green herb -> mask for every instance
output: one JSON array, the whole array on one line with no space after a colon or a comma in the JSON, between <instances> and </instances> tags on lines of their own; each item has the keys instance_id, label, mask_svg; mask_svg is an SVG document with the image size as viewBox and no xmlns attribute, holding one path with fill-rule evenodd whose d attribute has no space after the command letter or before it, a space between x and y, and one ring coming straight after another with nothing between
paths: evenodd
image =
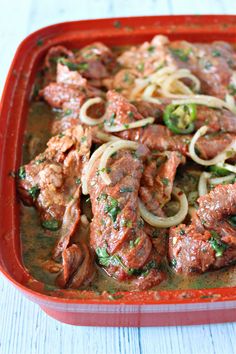
<instances>
[{"instance_id":1,"label":"green herb","mask_svg":"<svg viewBox=\"0 0 236 354\"><path fill-rule=\"evenodd\" d=\"M177 264L177 260L174 258L173 258L170 263L171 267L175 268Z\"/></svg>"},{"instance_id":2,"label":"green herb","mask_svg":"<svg viewBox=\"0 0 236 354\"><path fill-rule=\"evenodd\" d=\"M64 113L64 116L67 116L72 114L73 113L71 109L66 109Z\"/></svg>"},{"instance_id":3,"label":"green herb","mask_svg":"<svg viewBox=\"0 0 236 354\"><path fill-rule=\"evenodd\" d=\"M160 232L160 230L156 229L152 232L152 236L151 234L152 238L157 238L159 236Z\"/></svg>"},{"instance_id":4,"label":"green herb","mask_svg":"<svg viewBox=\"0 0 236 354\"><path fill-rule=\"evenodd\" d=\"M129 124L124 124L124 128L127 129L129 128Z\"/></svg>"},{"instance_id":5,"label":"green herb","mask_svg":"<svg viewBox=\"0 0 236 354\"><path fill-rule=\"evenodd\" d=\"M149 46L147 50L149 50L147 51L151 53L155 50L155 46Z\"/></svg>"},{"instance_id":6,"label":"green herb","mask_svg":"<svg viewBox=\"0 0 236 354\"><path fill-rule=\"evenodd\" d=\"M211 246L216 253L215 256L217 257L221 257L225 251L228 247L228 245L227 245L221 241L220 235L216 234L218 233L214 231L212 231L210 232L212 236L211 237L209 240L209 242Z\"/></svg>"},{"instance_id":7,"label":"green herb","mask_svg":"<svg viewBox=\"0 0 236 354\"><path fill-rule=\"evenodd\" d=\"M133 192L133 188L131 187L124 187L126 186L120 188L120 193Z\"/></svg>"},{"instance_id":8,"label":"green herb","mask_svg":"<svg viewBox=\"0 0 236 354\"><path fill-rule=\"evenodd\" d=\"M34 202L37 198L40 192L40 188L36 185L34 186L33 187L28 190L30 191L28 191L30 196L32 197L32 198Z\"/></svg>"},{"instance_id":9,"label":"green herb","mask_svg":"<svg viewBox=\"0 0 236 354\"><path fill-rule=\"evenodd\" d=\"M207 70L208 70L213 66L211 62L210 61L206 61L204 64L204 68Z\"/></svg>"},{"instance_id":10,"label":"green herb","mask_svg":"<svg viewBox=\"0 0 236 354\"><path fill-rule=\"evenodd\" d=\"M136 67L138 71L143 72L144 70L144 63L139 63Z\"/></svg>"},{"instance_id":11,"label":"green herb","mask_svg":"<svg viewBox=\"0 0 236 354\"><path fill-rule=\"evenodd\" d=\"M61 138L65 136L65 134L63 133L59 133L58 137Z\"/></svg>"},{"instance_id":12,"label":"green herb","mask_svg":"<svg viewBox=\"0 0 236 354\"><path fill-rule=\"evenodd\" d=\"M236 215L231 215L233 216L229 217L228 222L229 222L231 226L236 227Z\"/></svg>"},{"instance_id":13,"label":"green herb","mask_svg":"<svg viewBox=\"0 0 236 354\"><path fill-rule=\"evenodd\" d=\"M173 55L179 59L184 62L187 62L189 59L189 55L191 50L190 49L188 50L177 49L173 48L169 48L170 52L171 50L172 55Z\"/></svg>"},{"instance_id":14,"label":"green herb","mask_svg":"<svg viewBox=\"0 0 236 354\"><path fill-rule=\"evenodd\" d=\"M121 212L121 208L119 207L118 202L117 200L110 196L108 196L107 200L107 204L105 205L104 212L108 214L114 223L116 221L117 215Z\"/></svg>"},{"instance_id":15,"label":"green herb","mask_svg":"<svg viewBox=\"0 0 236 354\"><path fill-rule=\"evenodd\" d=\"M121 22L117 20L115 22L114 20L113 26L116 28L121 28Z\"/></svg>"},{"instance_id":16,"label":"green herb","mask_svg":"<svg viewBox=\"0 0 236 354\"><path fill-rule=\"evenodd\" d=\"M130 246L130 248L135 248L133 247L137 246L140 241L140 237L139 237L134 240L130 240L129 244Z\"/></svg>"},{"instance_id":17,"label":"green herb","mask_svg":"<svg viewBox=\"0 0 236 354\"><path fill-rule=\"evenodd\" d=\"M113 112L110 117L109 120L106 121L106 124L109 126L113 126L115 122L116 114Z\"/></svg>"},{"instance_id":18,"label":"green herb","mask_svg":"<svg viewBox=\"0 0 236 354\"><path fill-rule=\"evenodd\" d=\"M185 230L181 229L180 230L179 234L183 236L184 234L185 236Z\"/></svg>"},{"instance_id":19,"label":"green herb","mask_svg":"<svg viewBox=\"0 0 236 354\"><path fill-rule=\"evenodd\" d=\"M162 179L162 183L166 186L170 185L169 184L169 179L165 177L163 178Z\"/></svg>"},{"instance_id":20,"label":"green herb","mask_svg":"<svg viewBox=\"0 0 236 354\"><path fill-rule=\"evenodd\" d=\"M100 173L110 173L111 172L111 168L109 167L105 167L100 170L97 170L96 175L100 175Z\"/></svg>"},{"instance_id":21,"label":"green herb","mask_svg":"<svg viewBox=\"0 0 236 354\"><path fill-rule=\"evenodd\" d=\"M26 174L25 167L24 166L20 166L20 168L18 170L18 176L20 180L21 178L21 180L26 178Z\"/></svg>"},{"instance_id":22,"label":"green herb","mask_svg":"<svg viewBox=\"0 0 236 354\"><path fill-rule=\"evenodd\" d=\"M103 201L107 199L108 195L105 193L101 193L100 196L97 197L97 201Z\"/></svg>"},{"instance_id":23,"label":"green herb","mask_svg":"<svg viewBox=\"0 0 236 354\"><path fill-rule=\"evenodd\" d=\"M60 58L59 57L58 62L68 67L70 69L68 70L75 71L84 71L88 69L88 63L84 62L78 63L71 62L64 58Z\"/></svg>"},{"instance_id":24,"label":"green herb","mask_svg":"<svg viewBox=\"0 0 236 354\"><path fill-rule=\"evenodd\" d=\"M120 265L125 271L128 271L128 269L123 263L120 258L120 257L115 254L114 255L110 255L107 253L107 249L105 247L103 248L98 248L96 249L96 253L98 257L99 263L100 264L103 266L107 267L110 265L116 266Z\"/></svg>"},{"instance_id":25,"label":"green herb","mask_svg":"<svg viewBox=\"0 0 236 354\"><path fill-rule=\"evenodd\" d=\"M35 160L35 164L38 165L44 162L46 159L47 158L43 157L40 159Z\"/></svg>"},{"instance_id":26,"label":"green herb","mask_svg":"<svg viewBox=\"0 0 236 354\"><path fill-rule=\"evenodd\" d=\"M212 56L215 57L220 57L221 56L221 52L219 50L215 49L213 50L212 51Z\"/></svg>"},{"instance_id":27,"label":"green herb","mask_svg":"<svg viewBox=\"0 0 236 354\"><path fill-rule=\"evenodd\" d=\"M87 137L86 136L82 136L81 139L82 144L83 143L87 141Z\"/></svg>"},{"instance_id":28,"label":"green herb","mask_svg":"<svg viewBox=\"0 0 236 354\"><path fill-rule=\"evenodd\" d=\"M236 86L234 84L230 84L228 87L229 93L232 95L236 95Z\"/></svg>"},{"instance_id":29,"label":"green herb","mask_svg":"<svg viewBox=\"0 0 236 354\"><path fill-rule=\"evenodd\" d=\"M79 185L81 184L81 178L77 178L76 180L76 184Z\"/></svg>"},{"instance_id":30,"label":"green herb","mask_svg":"<svg viewBox=\"0 0 236 354\"><path fill-rule=\"evenodd\" d=\"M128 114L128 117L133 118L134 117L134 113L131 111L130 111L126 114Z\"/></svg>"},{"instance_id":31,"label":"green herb","mask_svg":"<svg viewBox=\"0 0 236 354\"><path fill-rule=\"evenodd\" d=\"M59 229L60 228L60 224L58 220L54 219L50 219L52 220L46 220L42 221L42 226L46 229L53 231L55 231Z\"/></svg>"},{"instance_id":32,"label":"green herb","mask_svg":"<svg viewBox=\"0 0 236 354\"><path fill-rule=\"evenodd\" d=\"M144 277L147 276L151 269L158 269L158 265L155 260L153 260L151 261L144 266L143 268L139 269L129 269L129 273L128 273L129 275L144 276Z\"/></svg>"},{"instance_id":33,"label":"green herb","mask_svg":"<svg viewBox=\"0 0 236 354\"><path fill-rule=\"evenodd\" d=\"M121 220L121 226L124 226L130 228L132 227L132 221L128 219L125 219Z\"/></svg>"},{"instance_id":34,"label":"green herb","mask_svg":"<svg viewBox=\"0 0 236 354\"><path fill-rule=\"evenodd\" d=\"M42 46L43 44L43 40L42 39L38 39L36 43L38 47L39 46Z\"/></svg>"},{"instance_id":35,"label":"green herb","mask_svg":"<svg viewBox=\"0 0 236 354\"><path fill-rule=\"evenodd\" d=\"M141 217L137 222L138 229L139 228L143 228L144 226L144 221Z\"/></svg>"},{"instance_id":36,"label":"green herb","mask_svg":"<svg viewBox=\"0 0 236 354\"><path fill-rule=\"evenodd\" d=\"M125 72L125 73L123 77L123 81L128 83L129 81L130 83L130 77L128 72Z\"/></svg>"}]
</instances>

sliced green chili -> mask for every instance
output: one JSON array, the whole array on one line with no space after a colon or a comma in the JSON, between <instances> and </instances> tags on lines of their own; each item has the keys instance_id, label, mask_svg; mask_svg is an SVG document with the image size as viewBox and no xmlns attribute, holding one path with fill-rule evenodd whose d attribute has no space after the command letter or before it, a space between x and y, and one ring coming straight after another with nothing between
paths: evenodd
<instances>
[{"instance_id":1,"label":"sliced green chili","mask_svg":"<svg viewBox=\"0 0 236 354\"><path fill-rule=\"evenodd\" d=\"M178 134L188 134L193 132L194 130L194 122L196 119L196 105L194 104L176 105L170 104L165 109L163 118L166 125L173 133Z\"/></svg>"}]
</instances>

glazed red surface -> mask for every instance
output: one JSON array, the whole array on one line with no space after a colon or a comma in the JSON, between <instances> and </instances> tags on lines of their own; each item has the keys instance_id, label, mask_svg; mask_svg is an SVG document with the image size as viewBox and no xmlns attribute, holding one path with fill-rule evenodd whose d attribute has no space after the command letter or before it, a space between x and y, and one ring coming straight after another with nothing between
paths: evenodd
<instances>
[{"instance_id":1,"label":"glazed red surface","mask_svg":"<svg viewBox=\"0 0 236 354\"><path fill-rule=\"evenodd\" d=\"M50 315L64 322L78 325L137 326L190 324L233 321L236 317L236 287L201 290L191 290L149 291L130 293L126 292L122 298L111 298L106 294L99 296L87 291L77 291L76 299L73 292L65 291L65 297L61 298L59 294L43 294L43 284L33 280L24 268L21 261L21 256L19 230L19 203L16 198L15 181L8 174L20 165L24 131L25 127L30 94L38 66L42 58L51 46L61 44L65 45L69 48L80 47L98 40L108 45L120 45L141 43L159 33L168 35L171 40L182 39L193 41L208 42L215 40L222 40L232 43L236 43L236 16L179 16L145 17L82 21L59 24L44 28L32 34L23 41L17 51L10 69L3 92L0 110L0 259L0 270L14 285L33 301L37 303ZM30 283L31 289L26 285Z\"/></svg>"}]
</instances>

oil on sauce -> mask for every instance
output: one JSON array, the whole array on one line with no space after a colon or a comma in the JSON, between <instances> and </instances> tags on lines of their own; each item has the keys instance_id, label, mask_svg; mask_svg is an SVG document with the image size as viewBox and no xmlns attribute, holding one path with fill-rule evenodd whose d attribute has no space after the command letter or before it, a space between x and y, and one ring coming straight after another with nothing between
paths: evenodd
<instances>
[{"instance_id":1,"label":"oil on sauce","mask_svg":"<svg viewBox=\"0 0 236 354\"><path fill-rule=\"evenodd\" d=\"M22 256L24 265L32 276L37 280L45 283L45 290L51 290L56 289L55 284L55 279L59 272L50 273L45 265L50 261L52 250L59 236L58 232L46 230L41 227L37 211L33 208L21 205L21 230ZM30 108L25 139L25 143L23 147L23 163L27 163L37 154L43 151L50 136L50 124L56 119L60 118L60 112L52 112L50 108L43 102L33 102ZM152 289L157 290L180 289L194 289L215 288L229 286L236 286L236 266L225 268L218 271L210 272L200 275L192 275L187 277L175 274L166 261L163 264L167 274L167 278L158 286ZM87 289L93 290L98 293L105 291L112 292L125 290L129 290L129 284L122 284L107 276L103 270L98 267L97 275L92 284ZM77 233L76 237L86 237L88 240L89 234L88 230L86 235L80 229ZM186 185L185 180L187 175L183 175L183 179L179 181L179 185Z\"/></svg>"}]
</instances>

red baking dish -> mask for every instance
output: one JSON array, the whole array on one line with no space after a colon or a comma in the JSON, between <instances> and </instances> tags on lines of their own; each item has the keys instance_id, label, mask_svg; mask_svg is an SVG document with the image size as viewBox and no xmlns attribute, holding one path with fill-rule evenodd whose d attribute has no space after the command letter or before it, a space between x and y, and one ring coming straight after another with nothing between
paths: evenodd
<instances>
[{"instance_id":1,"label":"red baking dish","mask_svg":"<svg viewBox=\"0 0 236 354\"><path fill-rule=\"evenodd\" d=\"M87 291L78 291L76 298L69 295L62 298L55 291L52 296L43 294L41 283L33 280L24 268L21 261L21 252L19 232L19 202L17 202L14 179L10 176L10 172L15 170L20 165L24 131L25 127L30 94L38 66L49 47L60 43L72 48L79 47L97 40L109 45L134 44L149 40L157 33L166 34L172 39L184 39L193 41L209 42L215 40L224 40L236 44L236 16L199 16L186 16L140 17L81 21L57 24L42 29L28 36L21 44L16 53L8 75L2 97L0 109L0 205L0 270L23 294L36 303L49 315L60 321L70 324L78 325L115 326L147 326L170 325L186 325L234 321L236 317L236 287L194 290L147 291L131 293L121 293L122 297L110 297L105 294L100 295Z\"/></svg>"}]
</instances>

